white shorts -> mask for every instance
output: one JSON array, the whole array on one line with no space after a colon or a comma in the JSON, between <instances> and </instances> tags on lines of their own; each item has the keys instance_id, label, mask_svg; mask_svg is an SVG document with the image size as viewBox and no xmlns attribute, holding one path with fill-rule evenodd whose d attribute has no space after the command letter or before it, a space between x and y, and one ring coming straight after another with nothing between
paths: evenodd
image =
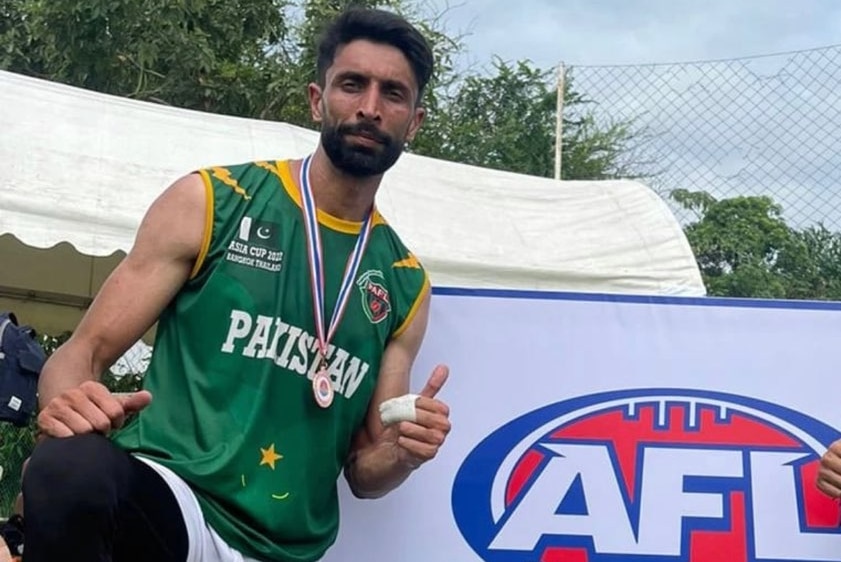
<instances>
[{"instance_id":1,"label":"white shorts","mask_svg":"<svg viewBox=\"0 0 841 562\"><path fill-rule=\"evenodd\" d=\"M254 559L248 558L231 547L211 528L206 523L198 501L190 488L185 481L168 468L139 455L134 455L137 459L142 461L155 470L167 484L172 491L181 510L188 535L188 552L186 562L260 562Z\"/></svg>"}]
</instances>

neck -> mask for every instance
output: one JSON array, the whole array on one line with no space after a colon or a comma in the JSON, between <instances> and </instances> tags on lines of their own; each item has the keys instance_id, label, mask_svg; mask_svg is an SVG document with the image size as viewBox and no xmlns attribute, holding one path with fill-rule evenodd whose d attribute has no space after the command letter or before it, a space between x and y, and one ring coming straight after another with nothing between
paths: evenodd
<instances>
[{"instance_id":1,"label":"neck","mask_svg":"<svg viewBox=\"0 0 841 562\"><path fill-rule=\"evenodd\" d=\"M309 180L316 206L320 210L340 219L360 222L364 220L373 205L378 188L382 179L382 175L363 178L350 176L335 167L320 145L311 159ZM302 162L297 160L293 165L293 172L297 178Z\"/></svg>"}]
</instances>

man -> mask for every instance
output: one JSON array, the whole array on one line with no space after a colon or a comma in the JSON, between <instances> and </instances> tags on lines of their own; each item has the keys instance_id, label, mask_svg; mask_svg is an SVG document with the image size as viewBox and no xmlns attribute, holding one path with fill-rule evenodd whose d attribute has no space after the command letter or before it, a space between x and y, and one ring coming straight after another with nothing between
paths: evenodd
<instances>
[{"instance_id":1,"label":"man","mask_svg":"<svg viewBox=\"0 0 841 562\"><path fill-rule=\"evenodd\" d=\"M426 40L402 18L384 11L354 10L342 14L326 32L318 48L318 83L308 89L312 115L321 125L321 142L312 156L302 161L262 162L206 169L178 180L152 205L142 223L132 251L109 278L71 339L52 355L41 376L39 426L47 437L32 454L23 485L27 561L306 561L319 559L336 538L338 519L336 480L342 470L356 497L377 498L399 485L414 469L435 456L449 430L448 408L435 397L449 374L445 366L436 367L418 398L409 394L409 372L425 333L430 295L427 275L373 205L382 178L417 132L425 114L419 103L432 71L433 58ZM127 396L112 396L96 378L158 319L154 354L141 391ZM394 424L380 418L379 406L396 397L400 404Z\"/></svg>"}]
</instances>

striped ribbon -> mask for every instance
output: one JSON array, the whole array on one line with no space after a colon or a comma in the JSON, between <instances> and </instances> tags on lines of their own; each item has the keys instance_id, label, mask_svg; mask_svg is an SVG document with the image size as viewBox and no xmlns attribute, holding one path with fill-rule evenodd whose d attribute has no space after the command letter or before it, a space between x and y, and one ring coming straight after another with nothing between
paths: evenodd
<instances>
[{"instance_id":1,"label":"striped ribbon","mask_svg":"<svg viewBox=\"0 0 841 562\"><path fill-rule=\"evenodd\" d=\"M324 255L317 218L317 211L310 183L310 167L312 155L308 155L304 160L301 167L299 179L307 243L316 330L322 361L326 361L328 346L343 316L361 260L371 234L373 222L373 208L368 214L363 223L352 252L348 258L335 307L328 327L325 331L324 295L325 291L323 256Z\"/></svg>"}]
</instances>

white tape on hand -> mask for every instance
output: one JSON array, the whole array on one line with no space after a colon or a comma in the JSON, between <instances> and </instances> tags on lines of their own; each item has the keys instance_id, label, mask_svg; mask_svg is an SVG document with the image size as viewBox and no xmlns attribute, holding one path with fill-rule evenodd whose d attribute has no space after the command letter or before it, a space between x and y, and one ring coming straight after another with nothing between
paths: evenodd
<instances>
[{"instance_id":1,"label":"white tape on hand","mask_svg":"<svg viewBox=\"0 0 841 562\"><path fill-rule=\"evenodd\" d=\"M415 394L407 394L402 396L387 400L380 404L379 409L382 424L386 426L404 421L416 422L416 416L415 403L419 395Z\"/></svg>"}]
</instances>

